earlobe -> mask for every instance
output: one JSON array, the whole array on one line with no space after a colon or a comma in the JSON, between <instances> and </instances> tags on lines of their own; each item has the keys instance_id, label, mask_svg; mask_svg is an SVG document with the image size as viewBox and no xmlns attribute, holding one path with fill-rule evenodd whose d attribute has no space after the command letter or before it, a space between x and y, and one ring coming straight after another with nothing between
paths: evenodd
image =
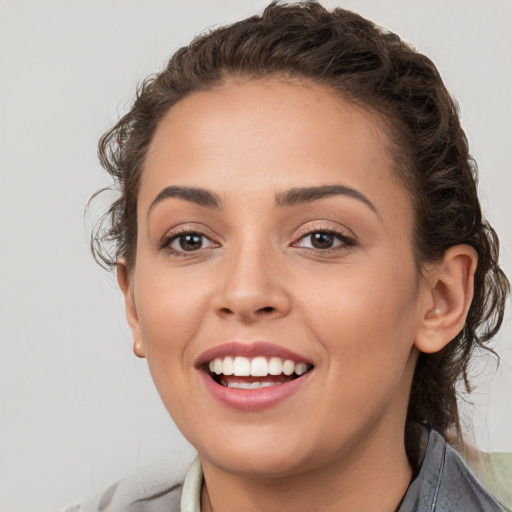
<instances>
[{"instance_id":1,"label":"earlobe","mask_svg":"<svg viewBox=\"0 0 512 512\"><path fill-rule=\"evenodd\" d=\"M118 260L117 265L117 280L124 296L127 321L131 330L133 341L133 351L136 356L141 358L145 358L145 350L140 327L134 296L132 279L128 272L126 264L124 260Z\"/></svg>"},{"instance_id":2,"label":"earlobe","mask_svg":"<svg viewBox=\"0 0 512 512\"><path fill-rule=\"evenodd\" d=\"M450 342L463 328L470 305L472 301L474 289L474 275L476 270L478 258L476 252L470 245L458 245L447 250L442 261L429 270L426 276L428 299L421 314L420 326L415 341L416 348L422 352L427 353L437 352Z\"/></svg>"}]
</instances>

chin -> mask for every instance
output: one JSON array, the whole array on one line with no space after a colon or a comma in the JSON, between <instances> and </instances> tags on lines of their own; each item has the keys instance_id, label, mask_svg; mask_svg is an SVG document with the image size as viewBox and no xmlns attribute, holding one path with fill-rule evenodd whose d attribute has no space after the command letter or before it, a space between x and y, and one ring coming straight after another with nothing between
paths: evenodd
<instances>
[{"instance_id":1,"label":"chin","mask_svg":"<svg viewBox=\"0 0 512 512\"><path fill-rule=\"evenodd\" d=\"M204 464L205 460L226 472L240 476L263 479L268 478L277 478L289 476L304 471L305 467L304 462L296 453L283 453L281 450L278 454L275 450L267 450L265 453L260 447L252 451L242 450L244 451L232 450L227 453L204 454L200 456Z\"/></svg>"},{"instance_id":2,"label":"chin","mask_svg":"<svg viewBox=\"0 0 512 512\"><path fill-rule=\"evenodd\" d=\"M206 443L195 443L196 447L203 463L215 466L229 473L252 478L277 478L293 475L307 470L314 466L314 459L319 453L312 447L308 447L304 442L304 436L289 434L285 436L275 432L268 432L268 429L256 429L249 427L241 427L238 436L233 432L220 439L211 439Z\"/></svg>"}]
</instances>

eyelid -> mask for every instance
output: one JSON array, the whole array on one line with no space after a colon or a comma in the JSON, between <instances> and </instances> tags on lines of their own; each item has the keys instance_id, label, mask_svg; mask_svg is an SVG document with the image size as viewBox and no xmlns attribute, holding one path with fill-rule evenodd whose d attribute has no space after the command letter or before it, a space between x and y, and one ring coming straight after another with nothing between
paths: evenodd
<instances>
[{"instance_id":1,"label":"eyelid","mask_svg":"<svg viewBox=\"0 0 512 512\"><path fill-rule=\"evenodd\" d=\"M356 246L357 244L357 240L354 234L349 230L333 224L330 222L323 222L319 222L309 223L301 226L296 234L295 234L292 246L296 246L303 239L316 233L327 233L336 236L342 243L334 247L322 249L303 247L305 249L326 253L342 250L347 247Z\"/></svg>"},{"instance_id":2,"label":"eyelid","mask_svg":"<svg viewBox=\"0 0 512 512\"><path fill-rule=\"evenodd\" d=\"M158 241L158 249L165 250L177 255L191 255L205 249L209 249L213 247L219 247L221 244L215 241L213 236L204 232L207 231L212 231L204 227L199 227L193 224L194 225L181 225L167 231L163 237ZM193 234L200 236L204 239L208 240L211 244L209 247L202 247L194 251L188 251L171 248L170 245L181 236L187 235L191 235Z\"/></svg>"}]
</instances>

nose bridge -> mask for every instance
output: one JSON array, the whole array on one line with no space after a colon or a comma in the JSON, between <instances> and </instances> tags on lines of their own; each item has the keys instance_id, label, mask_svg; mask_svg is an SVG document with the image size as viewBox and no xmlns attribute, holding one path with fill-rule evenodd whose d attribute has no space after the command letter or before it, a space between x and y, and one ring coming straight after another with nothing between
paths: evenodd
<instances>
[{"instance_id":1,"label":"nose bridge","mask_svg":"<svg viewBox=\"0 0 512 512\"><path fill-rule=\"evenodd\" d=\"M284 315L289 311L290 303L283 278L283 262L279 249L273 246L269 240L263 240L258 236L246 236L238 243L233 245L229 250L225 260L225 270L222 288L217 303L218 312L225 315L236 316L245 321L253 321L263 317L276 317Z\"/></svg>"}]
</instances>

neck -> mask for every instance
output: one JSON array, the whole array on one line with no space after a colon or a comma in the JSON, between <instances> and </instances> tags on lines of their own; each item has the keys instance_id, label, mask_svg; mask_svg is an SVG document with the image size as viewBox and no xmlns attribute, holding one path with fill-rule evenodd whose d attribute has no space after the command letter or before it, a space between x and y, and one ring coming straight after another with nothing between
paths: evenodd
<instances>
[{"instance_id":1,"label":"neck","mask_svg":"<svg viewBox=\"0 0 512 512\"><path fill-rule=\"evenodd\" d=\"M277 478L269 478L242 476L224 471L203 460L205 483L202 496L201 512L298 512L316 510L327 512L342 511L361 512L371 510L382 512L393 512L405 493L411 479L412 471L405 451L403 430L395 429L399 433L391 436L384 432L376 433L369 442L333 460L327 465L298 473Z\"/></svg>"}]
</instances>

